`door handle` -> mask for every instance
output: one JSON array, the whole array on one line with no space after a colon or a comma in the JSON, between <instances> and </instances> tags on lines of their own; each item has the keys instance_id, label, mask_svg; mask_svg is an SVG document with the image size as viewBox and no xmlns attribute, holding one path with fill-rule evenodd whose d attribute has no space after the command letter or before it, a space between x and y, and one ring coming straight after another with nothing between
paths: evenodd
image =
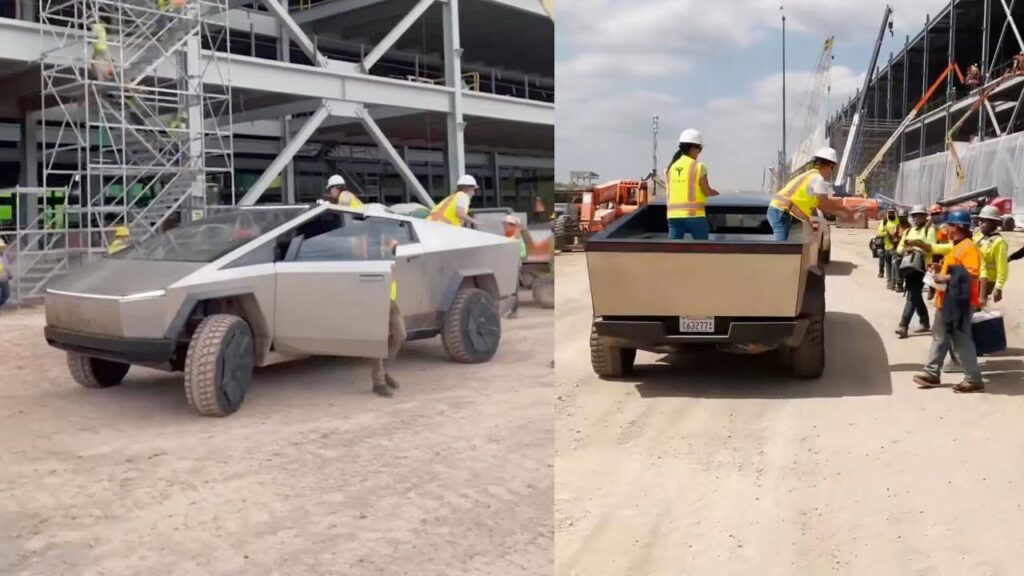
<instances>
[{"instance_id":1,"label":"door handle","mask_svg":"<svg viewBox=\"0 0 1024 576\"><path fill-rule=\"evenodd\" d=\"M385 275L379 274L359 274L359 280L363 282L376 282L383 281Z\"/></svg>"}]
</instances>

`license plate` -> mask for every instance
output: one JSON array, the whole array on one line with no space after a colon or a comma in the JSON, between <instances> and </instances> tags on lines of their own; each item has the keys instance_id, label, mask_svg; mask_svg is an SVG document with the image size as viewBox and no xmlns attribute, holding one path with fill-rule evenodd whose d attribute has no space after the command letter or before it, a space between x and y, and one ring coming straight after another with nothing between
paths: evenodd
<instances>
[{"instance_id":1,"label":"license plate","mask_svg":"<svg viewBox=\"0 0 1024 576\"><path fill-rule=\"evenodd\" d=\"M680 317L680 333L715 333L715 321L713 317Z\"/></svg>"}]
</instances>

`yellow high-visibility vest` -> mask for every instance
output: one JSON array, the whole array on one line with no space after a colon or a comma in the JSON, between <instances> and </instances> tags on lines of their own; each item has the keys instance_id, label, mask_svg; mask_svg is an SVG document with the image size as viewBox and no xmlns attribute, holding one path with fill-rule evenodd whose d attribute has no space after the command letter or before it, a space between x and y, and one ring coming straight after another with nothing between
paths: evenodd
<instances>
[{"instance_id":1,"label":"yellow high-visibility vest","mask_svg":"<svg viewBox=\"0 0 1024 576\"><path fill-rule=\"evenodd\" d=\"M669 219L679 218L704 217L707 198L706 192L700 184L701 179L706 173L706 168L702 163L684 154L674 163L670 166L668 177L668 198L667 215Z\"/></svg>"},{"instance_id":2,"label":"yellow high-visibility vest","mask_svg":"<svg viewBox=\"0 0 1024 576\"><path fill-rule=\"evenodd\" d=\"M435 206L431 211L428 217L429 220L439 222L446 222L452 225L462 227L462 221L458 215L457 209L460 198L467 195L465 192L457 191Z\"/></svg>"},{"instance_id":3,"label":"yellow high-visibility vest","mask_svg":"<svg viewBox=\"0 0 1024 576\"><path fill-rule=\"evenodd\" d=\"M390 293L392 301L396 301L397 297L397 284L396 280L392 279L391 285L391 289Z\"/></svg>"},{"instance_id":4,"label":"yellow high-visibility vest","mask_svg":"<svg viewBox=\"0 0 1024 576\"><path fill-rule=\"evenodd\" d=\"M119 239L116 239L108 245L108 255L112 255L117 253L127 248L127 244L123 241Z\"/></svg>"},{"instance_id":5,"label":"yellow high-visibility vest","mask_svg":"<svg viewBox=\"0 0 1024 576\"><path fill-rule=\"evenodd\" d=\"M985 279L996 288L1002 290L1005 286L1008 276L1009 248L1005 239L997 233L987 237L979 231L975 235L973 239L982 254L980 277Z\"/></svg>"},{"instance_id":6,"label":"yellow high-visibility vest","mask_svg":"<svg viewBox=\"0 0 1024 576\"><path fill-rule=\"evenodd\" d=\"M792 179L772 200L771 206L783 211L787 211L796 218L807 221L817 208L820 202L819 196L810 191L811 180L816 176L820 176L820 172L816 169L810 169Z\"/></svg>"},{"instance_id":7,"label":"yellow high-visibility vest","mask_svg":"<svg viewBox=\"0 0 1024 576\"><path fill-rule=\"evenodd\" d=\"M344 191L339 196L338 201L338 205L350 208L354 210L365 211L365 204L360 201L354 194L348 191Z\"/></svg>"},{"instance_id":8,"label":"yellow high-visibility vest","mask_svg":"<svg viewBox=\"0 0 1024 576\"><path fill-rule=\"evenodd\" d=\"M108 49L106 29L104 25L100 23L93 23L92 29L97 38L94 47L95 52L98 54L106 53Z\"/></svg>"}]
</instances>

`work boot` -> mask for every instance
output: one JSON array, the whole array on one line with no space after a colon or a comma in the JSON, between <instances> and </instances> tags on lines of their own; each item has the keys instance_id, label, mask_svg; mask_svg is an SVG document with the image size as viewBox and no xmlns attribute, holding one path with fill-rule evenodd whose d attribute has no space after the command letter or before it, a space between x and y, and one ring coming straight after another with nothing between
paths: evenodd
<instances>
[{"instance_id":1,"label":"work boot","mask_svg":"<svg viewBox=\"0 0 1024 576\"><path fill-rule=\"evenodd\" d=\"M983 383L973 383L965 381L953 386L953 391L956 393L969 393L982 392L986 389Z\"/></svg>"},{"instance_id":2,"label":"work boot","mask_svg":"<svg viewBox=\"0 0 1024 576\"><path fill-rule=\"evenodd\" d=\"M391 389L386 385L378 384L374 384L373 389L374 393L379 396L388 398L393 397L393 393Z\"/></svg>"},{"instance_id":3,"label":"work boot","mask_svg":"<svg viewBox=\"0 0 1024 576\"><path fill-rule=\"evenodd\" d=\"M917 334L929 333L931 332L931 328L927 325L923 325L915 330L914 333Z\"/></svg>"},{"instance_id":4,"label":"work boot","mask_svg":"<svg viewBox=\"0 0 1024 576\"><path fill-rule=\"evenodd\" d=\"M918 374L913 377L914 384L917 384L919 389L929 389L941 386L941 381L939 377L934 376L927 374Z\"/></svg>"},{"instance_id":5,"label":"work boot","mask_svg":"<svg viewBox=\"0 0 1024 576\"><path fill-rule=\"evenodd\" d=\"M908 328L903 326L899 326L895 331L895 334L901 339L903 339L907 337L908 333Z\"/></svg>"},{"instance_id":6,"label":"work boot","mask_svg":"<svg viewBox=\"0 0 1024 576\"><path fill-rule=\"evenodd\" d=\"M905 293L905 288L902 286L898 286L894 289L898 293Z\"/></svg>"},{"instance_id":7,"label":"work boot","mask_svg":"<svg viewBox=\"0 0 1024 576\"><path fill-rule=\"evenodd\" d=\"M385 374L385 383L387 387L391 389L396 390L400 388L400 384L398 380L389 374Z\"/></svg>"},{"instance_id":8,"label":"work boot","mask_svg":"<svg viewBox=\"0 0 1024 576\"><path fill-rule=\"evenodd\" d=\"M885 277L883 272L879 272L877 277L880 279Z\"/></svg>"}]
</instances>

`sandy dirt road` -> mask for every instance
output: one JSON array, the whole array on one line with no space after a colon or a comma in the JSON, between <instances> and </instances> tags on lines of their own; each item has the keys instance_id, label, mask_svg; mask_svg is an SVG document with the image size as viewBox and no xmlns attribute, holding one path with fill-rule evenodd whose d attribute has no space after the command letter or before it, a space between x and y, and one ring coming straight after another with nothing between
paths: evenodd
<instances>
[{"instance_id":1,"label":"sandy dirt road","mask_svg":"<svg viewBox=\"0 0 1024 576\"><path fill-rule=\"evenodd\" d=\"M394 367L404 386L391 401L371 395L366 364L321 358L261 370L240 412L225 419L201 418L189 412L179 376L133 368L123 386L104 390L82 390L67 376L62 353L45 346L41 310L26 310L0 314L0 575L323 575L535 575L553 572L553 428L552 313L524 302L518 319L505 321L502 345L492 362L472 367L449 362L438 339L408 344Z\"/></svg>"},{"instance_id":2,"label":"sandy dirt road","mask_svg":"<svg viewBox=\"0 0 1024 576\"><path fill-rule=\"evenodd\" d=\"M929 336L897 340L894 334L902 297L884 289L868 251L865 231L834 230L833 258L827 282L827 372L818 382L796 382L775 373L775 364L749 357L667 358L640 352L637 373L625 381L599 381L589 367L590 302L583 255L558 257L556 332L556 572L559 576L644 575L960 575L1019 574L1024 546L1024 386L1024 268L1014 263L1007 292L1011 351L984 361L989 393L959 396L948 389L918 391L910 379L925 358ZM1018 235L1009 240L1017 248L1024 239Z\"/></svg>"}]
</instances>

